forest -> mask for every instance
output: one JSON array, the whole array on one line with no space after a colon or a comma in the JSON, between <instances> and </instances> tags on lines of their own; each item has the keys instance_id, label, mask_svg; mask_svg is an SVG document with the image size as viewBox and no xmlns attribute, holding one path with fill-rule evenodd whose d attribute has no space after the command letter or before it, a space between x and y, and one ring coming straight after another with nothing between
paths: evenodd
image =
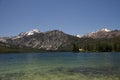
<instances>
[{"instance_id":1,"label":"forest","mask_svg":"<svg viewBox=\"0 0 120 80\"><path fill-rule=\"evenodd\" d=\"M120 52L120 37L116 37L112 38L99 38L95 39L91 38L81 38L80 42L78 42L78 41L71 45L73 45L73 51L77 52L77 50L78 52L80 48L81 49L86 52Z\"/></svg>"}]
</instances>

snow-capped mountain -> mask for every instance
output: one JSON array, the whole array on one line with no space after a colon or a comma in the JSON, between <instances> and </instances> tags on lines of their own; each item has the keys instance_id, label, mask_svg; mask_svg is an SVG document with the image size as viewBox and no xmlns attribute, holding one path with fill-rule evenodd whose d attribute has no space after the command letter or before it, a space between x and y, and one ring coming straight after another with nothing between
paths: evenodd
<instances>
[{"instance_id":1,"label":"snow-capped mountain","mask_svg":"<svg viewBox=\"0 0 120 80\"><path fill-rule=\"evenodd\" d=\"M98 30L94 32L89 33L84 35L83 37L94 38L110 38L115 37L120 35L120 30L110 30L106 28L104 28L99 30Z\"/></svg>"},{"instance_id":2,"label":"snow-capped mountain","mask_svg":"<svg viewBox=\"0 0 120 80\"><path fill-rule=\"evenodd\" d=\"M73 36L65 33L61 31L57 30L55 30L44 32L40 32L39 30L35 29L33 29L33 30L21 33L17 36L8 38L7 40L6 38L7 44L9 44L11 46L16 46L20 48L25 48L23 47L28 48L32 48L46 50L71 50L71 46L70 46L73 41L78 40L80 39L78 38ZM3 41L1 38L2 42L0 40L1 45L3 45Z\"/></svg>"},{"instance_id":3,"label":"snow-capped mountain","mask_svg":"<svg viewBox=\"0 0 120 80\"><path fill-rule=\"evenodd\" d=\"M43 50L55 50L68 51L72 50L72 46L71 44L75 43L81 46L81 47L85 45L85 41L87 40L92 41L94 41L94 39L103 38L103 39L107 39L116 37L120 37L120 30L111 30L104 28L105 29L98 30L94 32L90 33L87 34L83 36L79 35L73 36L74 35L70 35L58 30L54 30L45 32L41 32L37 29L35 29L25 32L19 34L19 35L12 37L0 37L0 46L3 47L7 47L12 48L10 47L17 48L15 47L20 48L33 48Z\"/></svg>"},{"instance_id":4,"label":"snow-capped mountain","mask_svg":"<svg viewBox=\"0 0 120 80\"><path fill-rule=\"evenodd\" d=\"M41 32L37 29L35 29L25 32L18 34L21 36L28 36L36 34L34 33L39 33Z\"/></svg>"},{"instance_id":5,"label":"snow-capped mountain","mask_svg":"<svg viewBox=\"0 0 120 80\"><path fill-rule=\"evenodd\" d=\"M40 33L41 32L37 29L32 29L32 30L25 32L23 32L16 36L12 37L12 39L16 39L21 38L26 36L30 36L36 34L36 33Z\"/></svg>"},{"instance_id":6,"label":"snow-capped mountain","mask_svg":"<svg viewBox=\"0 0 120 80\"><path fill-rule=\"evenodd\" d=\"M94 32L88 33L89 34L79 35L80 34L74 35L79 38L88 37L92 37L99 33L102 34L109 32L113 31L112 30L105 28L103 28Z\"/></svg>"},{"instance_id":7,"label":"snow-capped mountain","mask_svg":"<svg viewBox=\"0 0 120 80\"><path fill-rule=\"evenodd\" d=\"M112 30L105 28L104 28L100 30L95 31L98 32L102 32L100 31L105 32L110 32Z\"/></svg>"}]
</instances>

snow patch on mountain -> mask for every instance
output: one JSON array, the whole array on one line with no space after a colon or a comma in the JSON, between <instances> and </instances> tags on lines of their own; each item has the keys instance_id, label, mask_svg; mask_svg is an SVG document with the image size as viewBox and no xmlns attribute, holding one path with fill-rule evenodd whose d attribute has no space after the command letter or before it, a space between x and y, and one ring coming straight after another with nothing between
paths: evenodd
<instances>
[{"instance_id":1,"label":"snow patch on mountain","mask_svg":"<svg viewBox=\"0 0 120 80\"><path fill-rule=\"evenodd\" d=\"M102 32L100 31L108 32L112 31L106 28L104 28L95 32Z\"/></svg>"},{"instance_id":2,"label":"snow patch on mountain","mask_svg":"<svg viewBox=\"0 0 120 80\"><path fill-rule=\"evenodd\" d=\"M79 34L75 35L76 37L81 38L83 36L81 35L77 35Z\"/></svg>"},{"instance_id":3,"label":"snow patch on mountain","mask_svg":"<svg viewBox=\"0 0 120 80\"><path fill-rule=\"evenodd\" d=\"M40 31L38 29L34 29L26 32L23 32L21 33L17 36L12 37L12 40L21 38L25 36L30 36L35 34L36 33L40 33Z\"/></svg>"},{"instance_id":4,"label":"snow patch on mountain","mask_svg":"<svg viewBox=\"0 0 120 80\"><path fill-rule=\"evenodd\" d=\"M30 35L34 35L34 33L39 33L41 32L37 29L34 29L25 33L29 36Z\"/></svg>"},{"instance_id":5,"label":"snow patch on mountain","mask_svg":"<svg viewBox=\"0 0 120 80\"><path fill-rule=\"evenodd\" d=\"M32 29L34 30L31 30L27 32L21 33L21 35L26 36L34 35L35 33L39 33L41 32L37 29Z\"/></svg>"},{"instance_id":6,"label":"snow patch on mountain","mask_svg":"<svg viewBox=\"0 0 120 80\"><path fill-rule=\"evenodd\" d=\"M34 33L39 33L41 32L37 29L35 29L25 32L19 34L19 36L28 36L36 34Z\"/></svg>"},{"instance_id":7,"label":"snow patch on mountain","mask_svg":"<svg viewBox=\"0 0 120 80\"><path fill-rule=\"evenodd\" d=\"M83 37L88 37L97 38L101 37L100 38L106 37L105 36L109 34L107 33L109 33L113 30L106 29L108 28L105 28L98 30L94 32L89 33L84 35Z\"/></svg>"}]
</instances>

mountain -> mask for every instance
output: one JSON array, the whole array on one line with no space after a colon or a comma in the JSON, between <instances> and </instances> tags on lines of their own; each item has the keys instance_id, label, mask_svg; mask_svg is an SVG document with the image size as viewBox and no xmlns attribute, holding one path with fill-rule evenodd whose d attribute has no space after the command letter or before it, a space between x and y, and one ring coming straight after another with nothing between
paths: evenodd
<instances>
[{"instance_id":1,"label":"mountain","mask_svg":"<svg viewBox=\"0 0 120 80\"><path fill-rule=\"evenodd\" d=\"M37 29L35 29L25 32L23 32L16 36L10 37L0 37L0 52L23 52L40 51L80 51L78 50L86 51L90 51L94 52L98 51L102 52L109 51L120 51L120 30L111 30L104 28L105 29L98 30L94 32L86 34L83 36L78 35L76 36L70 35L58 30L47 31L45 32L41 32Z\"/></svg>"},{"instance_id":2,"label":"mountain","mask_svg":"<svg viewBox=\"0 0 120 80\"><path fill-rule=\"evenodd\" d=\"M86 34L83 36L81 37L88 38L95 38L93 39L100 38L111 38L115 37L120 36L120 30L110 30L106 28L103 28L103 29L95 31L96 32L93 32Z\"/></svg>"},{"instance_id":3,"label":"mountain","mask_svg":"<svg viewBox=\"0 0 120 80\"><path fill-rule=\"evenodd\" d=\"M79 41L79 38L78 38L74 36L70 35L58 30L54 30L45 32L40 32L39 30L35 29L32 30L27 32L20 33L19 35L5 39L6 38L2 38L1 37L0 42L9 44L11 46L9 47L14 46L15 46L19 48L30 48L42 50L51 50L55 51L57 50L64 51L68 51L72 50L72 46L71 44L75 41Z\"/></svg>"}]
</instances>

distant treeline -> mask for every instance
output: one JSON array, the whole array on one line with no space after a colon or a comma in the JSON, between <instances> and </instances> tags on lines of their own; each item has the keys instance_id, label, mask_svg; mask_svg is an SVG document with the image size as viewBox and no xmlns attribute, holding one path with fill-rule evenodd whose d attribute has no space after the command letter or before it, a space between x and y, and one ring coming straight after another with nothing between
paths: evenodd
<instances>
[{"instance_id":1,"label":"distant treeline","mask_svg":"<svg viewBox=\"0 0 120 80\"><path fill-rule=\"evenodd\" d=\"M116 37L112 38L105 38L99 39L87 38L83 38L79 41L81 42L75 42L73 45L73 51L78 51L78 49L83 49L83 51L84 51L88 52L86 51L91 52L120 52L120 37Z\"/></svg>"}]
</instances>

